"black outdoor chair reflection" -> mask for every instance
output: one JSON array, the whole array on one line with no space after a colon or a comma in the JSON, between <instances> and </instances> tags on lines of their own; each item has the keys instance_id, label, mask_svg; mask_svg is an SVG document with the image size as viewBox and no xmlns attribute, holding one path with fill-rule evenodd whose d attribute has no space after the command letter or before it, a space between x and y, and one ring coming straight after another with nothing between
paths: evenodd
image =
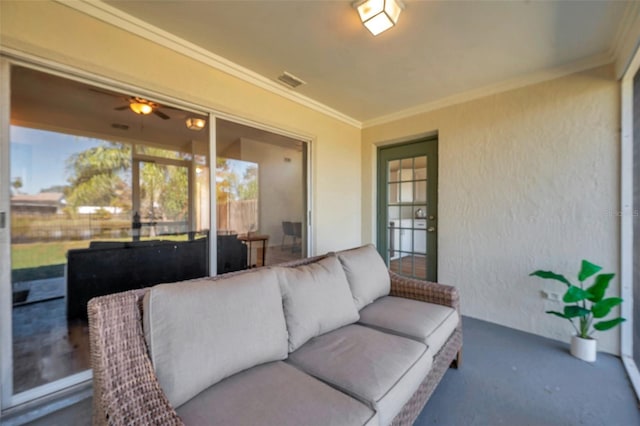
<instances>
[{"instance_id":1,"label":"black outdoor chair reflection","mask_svg":"<svg viewBox=\"0 0 640 426\"><path fill-rule=\"evenodd\" d=\"M297 251L301 249L300 245L302 237L302 223L298 222L282 221L283 232L283 236L282 240L281 249L284 250L286 238L289 237L291 238L291 252Z\"/></svg>"}]
</instances>

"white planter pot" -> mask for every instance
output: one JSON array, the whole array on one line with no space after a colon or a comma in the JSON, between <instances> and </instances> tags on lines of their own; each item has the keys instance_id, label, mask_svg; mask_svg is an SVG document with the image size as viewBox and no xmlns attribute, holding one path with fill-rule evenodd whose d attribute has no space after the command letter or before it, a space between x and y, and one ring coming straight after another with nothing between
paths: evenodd
<instances>
[{"instance_id":1,"label":"white planter pot","mask_svg":"<svg viewBox=\"0 0 640 426\"><path fill-rule=\"evenodd\" d=\"M584 339L574 335L571 340L571 346L570 353L574 356L582 360L589 362L596 362L597 344L597 339Z\"/></svg>"}]
</instances>

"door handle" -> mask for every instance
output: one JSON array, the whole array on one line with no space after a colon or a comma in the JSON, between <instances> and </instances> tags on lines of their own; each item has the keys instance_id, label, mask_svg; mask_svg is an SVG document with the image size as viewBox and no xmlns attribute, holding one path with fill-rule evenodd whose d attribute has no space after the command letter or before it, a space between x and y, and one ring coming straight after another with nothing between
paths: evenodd
<instances>
[{"instance_id":1,"label":"door handle","mask_svg":"<svg viewBox=\"0 0 640 426\"><path fill-rule=\"evenodd\" d=\"M436 228L432 226L431 226L427 228L427 231L431 233L435 232Z\"/></svg>"}]
</instances>

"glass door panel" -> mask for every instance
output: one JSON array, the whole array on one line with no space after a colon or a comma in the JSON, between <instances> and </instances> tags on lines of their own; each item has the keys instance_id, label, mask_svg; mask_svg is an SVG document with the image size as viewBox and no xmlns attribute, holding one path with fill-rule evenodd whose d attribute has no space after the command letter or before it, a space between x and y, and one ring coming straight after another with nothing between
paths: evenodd
<instances>
[{"instance_id":1,"label":"glass door panel","mask_svg":"<svg viewBox=\"0 0 640 426\"><path fill-rule=\"evenodd\" d=\"M224 120L218 118L217 127L216 190L217 204L217 273L221 274L247 268L276 264L307 256L306 172L307 168L307 144L291 138Z\"/></svg>"},{"instance_id":2,"label":"glass door panel","mask_svg":"<svg viewBox=\"0 0 640 426\"><path fill-rule=\"evenodd\" d=\"M436 234L437 214L437 141L427 141L398 146L383 148L379 151L379 169L380 173L379 190L379 200L386 201L386 205L379 207L383 214L378 223L378 248L388 263L390 269L400 274L421 279L435 280L437 264L436 252L437 246Z\"/></svg>"},{"instance_id":3,"label":"glass door panel","mask_svg":"<svg viewBox=\"0 0 640 426\"><path fill-rule=\"evenodd\" d=\"M184 126L184 117L192 114L172 108L159 115L139 116L126 108L127 96L15 65L11 70L11 120L9 140L10 205L11 301L7 301L12 320L12 335L2 335L3 347L8 347L13 369L10 377L3 376L3 408L54 392L91 377L89 355L86 303L92 297L168 282L208 275L208 242L210 198L208 132L195 133ZM183 276L185 271L196 276Z\"/></svg>"}]
</instances>

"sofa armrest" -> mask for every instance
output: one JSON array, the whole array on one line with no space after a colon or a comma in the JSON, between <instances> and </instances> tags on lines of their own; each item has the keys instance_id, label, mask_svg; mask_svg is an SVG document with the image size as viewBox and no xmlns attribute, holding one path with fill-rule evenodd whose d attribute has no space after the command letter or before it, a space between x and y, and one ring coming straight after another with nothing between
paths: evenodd
<instances>
[{"instance_id":1,"label":"sofa armrest","mask_svg":"<svg viewBox=\"0 0 640 426\"><path fill-rule=\"evenodd\" d=\"M168 401L157 380L152 364L148 355L142 327L140 302L146 290L135 290L92 299L88 304L91 362L93 373L93 425L184 425Z\"/></svg>"},{"instance_id":2,"label":"sofa armrest","mask_svg":"<svg viewBox=\"0 0 640 426\"><path fill-rule=\"evenodd\" d=\"M391 282L391 288L390 295L393 296L408 298L451 307L459 311L459 295L458 291L455 287L447 285L404 277L397 274L392 271L389 271Z\"/></svg>"}]
</instances>

